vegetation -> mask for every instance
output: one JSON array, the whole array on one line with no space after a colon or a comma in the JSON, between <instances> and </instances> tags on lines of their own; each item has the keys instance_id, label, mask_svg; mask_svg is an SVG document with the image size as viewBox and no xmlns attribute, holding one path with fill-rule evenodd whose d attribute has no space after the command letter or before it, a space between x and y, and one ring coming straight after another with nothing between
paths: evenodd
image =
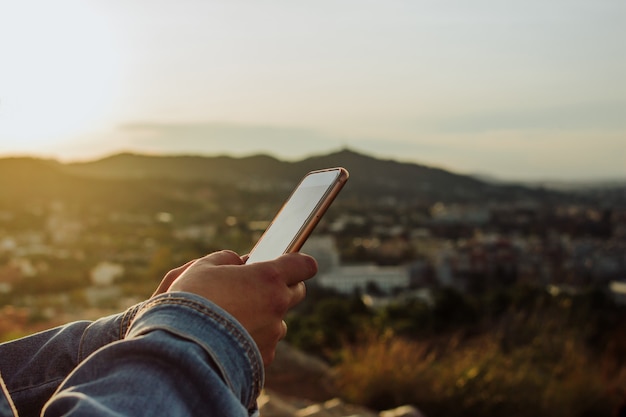
<instances>
[{"instance_id":1,"label":"vegetation","mask_svg":"<svg viewBox=\"0 0 626 417\"><path fill-rule=\"evenodd\" d=\"M333 236L342 262L413 266L412 286L432 288L431 298L412 297L402 288L400 300L377 309L365 304L360 293L347 297L310 285L307 300L288 318L290 343L326 359L337 368L337 383L346 399L381 409L412 402L430 416L552 415L609 416L626 397L626 313L601 288L624 279L626 240L626 195L621 187L566 193L528 187L497 185L423 166L380 160L346 150L293 163L262 156L246 158L158 157L119 155L85 164L69 164L26 158L0 159L0 342L77 318L93 318L116 311L149 296L167 270L222 247L245 253L258 238L260 225L270 220L295 182L308 170L326 166L345 166L351 173L351 181L315 231ZM458 270L444 282L464 285L468 294L442 287L435 274L440 254L452 251L458 260L478 259L482 268ZM91 273L102 262L121 266L124 272L107 285L95 285ZM374 284L365 289L372 298L382 293ZM558 292L557 287L577 290L571 293Z\"/></svg>"},{"instance_id":2,"label":"vegetation","mask_svg":"<svg viewBox=\"0 0 626 417\"><path fill-rule=\"evenodd\" d=\"M384 409L405 404L415 404L429 416L612 416L626 396L626 313L600 291L590 291L580 295L552 294L538 288L518 287L472 298L447 288L438 292L432 305L413 299L371 312L358 303L358 298L327 297L316 305L311 302L290 319L288 338L293 344L332 361L338 372L337 383L346 400L378 409Z\"/></svg>"}]
</instances>

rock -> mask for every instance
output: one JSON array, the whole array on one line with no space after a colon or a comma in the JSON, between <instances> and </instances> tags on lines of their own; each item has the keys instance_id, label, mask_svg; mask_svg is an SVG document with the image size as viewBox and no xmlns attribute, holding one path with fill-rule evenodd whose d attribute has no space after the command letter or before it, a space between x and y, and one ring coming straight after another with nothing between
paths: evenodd
<instances>
[{"instance_id":1,"label":"rock","mask_svg":"<svg viewBox=\"0 0 626 417\"><path fill-rule=\"evenodd\" d=\"M307 402L300 399L285 397L267 390L259 397L260 417L365 417L380 417L377 413L362 407L348 404L339 399L334 399L319 403Z\"/></svg>"},{"instance_id":2,"label":"rock","mask_svg":"<svg viewBox=\"0 0 626 417\"><path fill-rule=\"evenodd\" d=\"M259 396L257 402L261 413L261 417L293 417L298 409L295 405L286 400L284 400L277 395L273 395L266 390Z\"/></svg>"},{"instance_id":3,"label":"rock","mask_svg":"<svg viewBox=\"0 0 626 417\"><path fill-rule=\"evenodd\" d=\"M260 410L261 417L425 417L422 413L414 407L410 406L405 406L394 409L381 412L380 414L363 407L347 403L337 398L318 403L290 397L286 397L268 390L264 390L258 401Z\"/></svg>"},{"instance_id":4,"label":"rock","mask_svg":"<svg viewBox=\"0 0 626 417\"><path fill-rule=\"evenodd\" d=\"M266 370L265 387L276 393L286 396L295 397L320 402L335 398L337 393L332 381L332 368L322 360L295 349L282 340L278 345L274 361Z\"/></svg>"},{"instance_id":5,"label":"rock","mask_svg":"<svg viewBox=\"0 0 626 417\"><path fill-rule=\"evenodd\" d=\"M379 413L360 406L346 403L338 398L339 394L332 381L333 374L331 367L322 360L306 354L294 348L282 340L277 347L275 360L266 370L265 389L258 400L261 417L425 417L419 410L411 406L405 406Z\"/></svg>"},{"instance_id":6,"label":"rock","mask_svg":"<svg viewBox=\"0 0 626 417\"><path fill-rule=\"evenodd\" d=\"M416 408L412 406L406 405L390 410L380 412L380 417L425 417L423 413L422 413Z\"/></svg>"},{"instance_id":7,"label":"rock","mask_svg":"<svg viewBox=\"0 0 626 417\"><path fill-rule=\"evenodd\" d=\"M321 403L312 405L296 412L295 417L374 417L378 417L378 414L364 408L346 403L339 399L334 399Z\"/></svg>"}]
</instances>

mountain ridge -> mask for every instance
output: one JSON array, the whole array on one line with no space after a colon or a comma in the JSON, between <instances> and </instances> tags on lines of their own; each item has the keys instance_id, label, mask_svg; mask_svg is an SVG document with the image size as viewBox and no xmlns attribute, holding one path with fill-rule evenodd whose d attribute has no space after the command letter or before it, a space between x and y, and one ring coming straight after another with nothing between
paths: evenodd
<instances>
[{"instance_id":1,"label":"mountain ridge","mask_svg":"<svg viewBox=\"0 0 626 417\"><path fill-rule=\"evenodd\" d=\"M496 183L430 166L387 159L381 159L345 148L328 154L315 155L296 161L285 161L266 154L259 154L242 157L223 155L208 156L196 155L150 155L125 152L86 162L63 163L48 159L26 158L0 158L0 185L12 188L17 177L25 184L31 184L34 192L41 187L43 193L50 194L67 188L80 189L89 194L90 183L113 190L117 187L141 193L141 186L136 182L143 181L158 187L159 182L172 181L182 184L211 183L243 190L273 190L282 192L292 187L307 171L343 165L350 173L349 185L342 193L342 198L356 198L361 201L385 200L390 202L401 201L427 205L436 202L452 202L482 204L487 201L552 200L575 195L569 192L509 183ZM63 188L59 183L68 183ZM19 192L27 193L28 189Z\"/></svg>"},{"instance_id":2,"label":"mountain ridge","mask_svg":"<svg viewBox=\"0 0 626 417\"><path fill-rule=\"evenodd\" d=\"M492 185L471 177L419 164L380 159L345 148L337 152L313 156L294 162L283 161L271 156L262 154L239 158L230 156L202 156L180 155L154 156L123 153L91 162L68 164L63 166L64 171L77 175L100 178L135 179L145 178L190 181L208 181L225 184L234 184L242 188L291 188L307 171L343 165L349 171L351 176L348 194L387 195L395 199L406 200L417 198L427 201L452 199L457 200L473 199L486 193L492 196L499 194L502 187Z\"/></svg>"}]
</instances>

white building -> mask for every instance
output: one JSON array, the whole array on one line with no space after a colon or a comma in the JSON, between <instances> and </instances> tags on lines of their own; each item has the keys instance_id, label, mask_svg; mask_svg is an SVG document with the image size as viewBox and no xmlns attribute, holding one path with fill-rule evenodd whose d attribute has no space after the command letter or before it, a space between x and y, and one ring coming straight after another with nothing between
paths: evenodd
<instances>
[{"instance_id":1,"label":"white building","mask_svg":"<svg viewBox=\"0 0 626 417\"><path fill-rule=\"evenodd\" d=\"M340 266L318 276L315 279L321 286L334 289L339 292L347 294L351 294L356 290L364 292L368 285L374 284L383 291L390 294L395 288L406 288L410 285L409 273L408 269L404 267L380 267L373 265L356 265L354 266Z\"/></svg>"},{"instance_id":2,"label":"white building","mask_svg":"<svg viewBox=\"0 0 626 417\"><path fill-rule=\"evenodd\" d=\"M340 256L334 239L332 236L322 235L314 235L309 238L301 249L301 252L312 256L317 260L318 266L318 273L321 275L337 268L340 263Z\"/></svg>"},{"instance_id":3,"label":"white building","mask_svg":"<svg viewBox=\"0 0 626 417\"><path fill-rule=\"evenodd\" d=\"M104 287L112 285L117 278L123 276L125 270L123 265L104 261L96 265L90 272L91 281L94 286L100 287Z\"/></svg>"}]
</instances>

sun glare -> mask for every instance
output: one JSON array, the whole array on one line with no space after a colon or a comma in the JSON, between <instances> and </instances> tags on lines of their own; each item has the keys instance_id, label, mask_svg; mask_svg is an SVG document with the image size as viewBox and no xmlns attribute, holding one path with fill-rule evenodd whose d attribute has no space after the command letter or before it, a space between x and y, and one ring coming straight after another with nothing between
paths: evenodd
<instances>
[{"instance_id":1,"label":"sun glare","mask_svg":"<svg viewBox=\"0 0 626 417\"><path fill-rule=\"evenodd\" d=\"M107 23L105 15L96 10L90 2L63 0L53 1L27 1L4 2L0 9L0 152L46 152L77 135L96 129L111 110L116 93L119 89L120 65L119 51L116 45L113 28Z\"/></svg>"}]
</instances>

